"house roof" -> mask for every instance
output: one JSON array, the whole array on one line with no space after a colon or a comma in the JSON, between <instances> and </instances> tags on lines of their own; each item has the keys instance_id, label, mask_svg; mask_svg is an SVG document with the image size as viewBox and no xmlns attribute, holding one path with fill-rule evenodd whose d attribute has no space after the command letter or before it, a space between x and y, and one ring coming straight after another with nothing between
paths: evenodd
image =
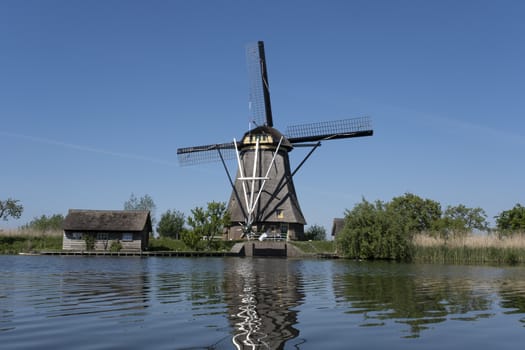
<instances>
[{"instance_id":1,"label":"house roof","mask_svg":"<svg viewBox=\"0 0 525 350\"><path fill-rule=\"evenodd\" d=\"M345 219L343 218L334 218L333 221L332 230L331 234L333 235L331 236L336 236L343 228L345 224Z\"/></svg>"},{"instance_id":2,"label":"house roof","mask_svg":"<svg viewBox=\"0 0 525 350\"><path fill-rule=\"evenodd\" d=\"M88 210L70 209L63 223L63 229L67 231L118 231L137 232L142 231L146 228L146 232L153 232L152 228L150 212L141 210Z\"/></svg>"}]
</instances>

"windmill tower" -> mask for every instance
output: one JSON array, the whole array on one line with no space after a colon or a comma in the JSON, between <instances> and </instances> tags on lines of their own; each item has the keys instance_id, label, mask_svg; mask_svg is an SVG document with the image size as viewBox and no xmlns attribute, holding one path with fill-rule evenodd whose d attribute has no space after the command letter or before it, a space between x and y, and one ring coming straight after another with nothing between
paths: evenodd
<instances>
[{"instance_id":1,"label":"windmill tower","mask_svg":"<svg viewBox=\"0 0 525 350\"><path fill-rule=\"evenodd\" d=\"M293 182L293 176L316 149L320 146L322 141L335 139L359 137L372 135L371 123L368 117L290 126L284 135L274 127L270 99L270 95L263 41L247 47L248 68L250 77L250 108L254 127L247 131L239 142L235 140L229 143L213 144L178 149L177 154L181 165L189 165L203 162L221 160L233 189L228 205L232 225L228 228L227 239L237 239L264 232L271 236L285 235L288 239L302 239L306 222L300 207ZM292 172L288 154L295 147L311 147L310 151ZM237 174L234 181L224 160L236 158L238 167Z\"/></svg>"}]
</instances>

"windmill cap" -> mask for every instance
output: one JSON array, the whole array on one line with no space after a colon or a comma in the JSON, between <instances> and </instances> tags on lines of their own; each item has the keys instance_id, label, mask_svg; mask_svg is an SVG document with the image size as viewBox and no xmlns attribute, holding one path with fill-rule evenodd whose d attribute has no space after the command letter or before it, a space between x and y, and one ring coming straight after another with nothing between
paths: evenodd
<instances>
[{"instance_id":1,"label":"windmill cap","mask_svg":"<svg viewBox=\"0 0 525 350\"><path fill-rule=\"evenodd\" d=\"M272 127L266 126L259 126L245 133L242 139L242 147L247 147L254 146L259 139L259 146L270 146L277 147L282 137L281 147L289 150L293 148L292 144L289 141L281 132L276 129Z\"/></svg>"}]
</instances>

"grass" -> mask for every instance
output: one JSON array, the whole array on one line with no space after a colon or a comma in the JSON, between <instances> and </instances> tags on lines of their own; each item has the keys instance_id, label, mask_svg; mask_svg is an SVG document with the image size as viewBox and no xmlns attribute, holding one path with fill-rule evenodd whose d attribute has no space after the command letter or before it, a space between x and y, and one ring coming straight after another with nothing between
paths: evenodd
<instances>
[{"instance_id":1,"label":"grass","mask_svg":"<svg viewBox=\"0 0 525 350\"><path fill-rule=\"evenodd\" d=\"M9 254L28 253L41 250L62 250L62 231L44 231L46 232L32 230L20 229L14 230L4 230L0 231L0 254Z\"/></svg>"},{"instance_id":2,"label":"grass","mask_svg":"<svg viewBox=\"0 0 525 350\"><path fill-rule=\"evenodd\" d=\"M181 240L177 240L169 238L163 237L151 239L149 241L149 251L191 251L196 250L190 248ZM229 241L215 240L212 244L211 251L230 251L233 246L236 242L234 241ZM197 250L206 250L206 241L201 241L199 245Z\"/></svg>"},{"instance_id":3,"label":"grass","mask_svg":"<svg viewBox=\"0 0 525 350\"><path fill-rule=\"evenodd\" d=\"M500 238L495 235L478 235L470 234L463 237L456 237L445 240L445 239L425 234L419 234L414 237L414 261L420 262L443 263L503 263L510 264L525 263L525 234L517 234L507 237Z\"/></svg>"},{"instance_id":4,"label":"grass","mask_svg":"<svg viewBox=\"0 0 525 350\"><path fill-rule=\"evenodd\" d=\"M293 241L289 242L305 253L310 254L335 254L335 246L334 241Z\"/></svg>"}]
</instances>

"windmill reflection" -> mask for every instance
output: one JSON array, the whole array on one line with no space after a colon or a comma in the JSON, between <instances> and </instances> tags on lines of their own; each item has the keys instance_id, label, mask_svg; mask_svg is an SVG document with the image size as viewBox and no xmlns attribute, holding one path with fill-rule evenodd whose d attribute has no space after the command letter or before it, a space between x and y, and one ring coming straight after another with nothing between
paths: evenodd
<instances>
[{"instance_id":1,"label":"windmill reflection","mask_svg":"<svg viewBox=\"0 0 525 350\"><path fill-rule=\"evenodd\" d=\"M247 286L243 291L243 296L241 300L242 304L238 306L239 312L235 316L239 318L242 321L236 323L235 326L238 332L232 339L234 344L237 349L252 349L263 348L270 349L269 344L264 340L268 336L262 332L262 325L261 318L258 314L256 305L257 305L256 299L253 292L253 288Z\"/></svg>"},{"instance_id":2,"label":"windmill reflection","mask_svg":"<svg viewBox=\"0 0 525 350\"><path fill-rule=\"evenodd\" d=\"M293 309L299 306L304 298L304 294L300 291L298 274L289 263L283 263L283 259L232 259L232 264L238 265L230 271L236 271L227 276L225 282L225 287L229 292L231 299L228 303L233 311L230 315L230 320L235 330L231 341L238 350L258 349L283 349L286 342L297 337L300 332L294 327L297 323L297 311Z\"/></svg>"}]
</instances>

